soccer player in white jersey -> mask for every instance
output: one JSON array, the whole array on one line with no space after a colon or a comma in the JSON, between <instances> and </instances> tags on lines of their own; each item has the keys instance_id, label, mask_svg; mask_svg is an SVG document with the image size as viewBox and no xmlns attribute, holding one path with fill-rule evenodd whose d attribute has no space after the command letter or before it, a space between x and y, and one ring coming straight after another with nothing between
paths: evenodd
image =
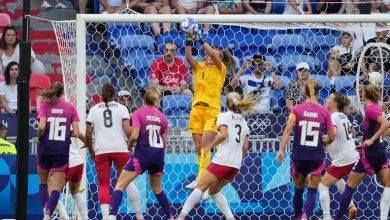
<instances>
[{"instance_id":1,"label":"soccer player in white jersey","mask_svg":"<svg viewBox=\"0 0 390 220\"><path fill-rule=\"evenodd\" d=\"M205 149L206 153L212 150L215 146L220 145L213 159L209 164L207 169L201 178L196 188L187 199L179 216L178 220L184 220L193 207L199 202L204 192L208 189L211 196L214 200L219 208L227 219L230 220L235 219L224 196L220 191L225 185L232 181L237 174L241 166L243 158L245 157L248 147L248 143L249 129L245 120L238 112L240 110L250 114L253 106L258 102L254 95L249 95L243 100L241 100L239 94L234 92L228 94L226 104L227 108L227 112L219 114L217 120L219 134Z\"/></svg>"},{"instance_id":2,"label":"soccer player in white jersey","mask_svg":"<svg viewBox=\"0 0 390 220\"><path fill-rule=\"evenodd\" d=\"M325 105L331 115L331 119L336 131L336 137L334 141L328 145L327 149L332 162L332 163L327 169L319 185L320 200L320 204L323 211L323 220L331 220L330 209L329 187L335 183L340 193L343 194L346 184L343 178L350 173L355 164L359 159L359 153L355 150L356 146L352 136L356 133L347 117L343 112L345 108L349 105L350 101L347 97L339 93L332 93L327 100ZM351 200L349 211L349 219L355 219L357 210L352 201Z\"/></svg>"},{"instance_id":3,"label":"soccer player in white jersey","mask_svg":"<svg viewBox=\"0 0 390 220\"><path fill-rule=\"evenodd\" d=\"M110 84L105 84L102 89L102 96L103 102L99 103L91 108L87 118L86 135L86 146L88 147L91 158L95 161L96 170L99 184L98 195L100 201L103 218L104 219L108 218L109 213L110 197L109 189L110 185L110 173L112 164L115 164L119 175L127 162L130 158L130 155L126 141L126 137L123 135L123 131L129 139L131 134L131 130L128 111L126 107L114 101L115 97L115 88ZM133 182L127 188L128 196L134 207L137 219L143 219L143 217L140 206L140 202L138 190ZM95 143L92 147L92 135L94 131L95 137Z\"/></svg>"}]
</instances>

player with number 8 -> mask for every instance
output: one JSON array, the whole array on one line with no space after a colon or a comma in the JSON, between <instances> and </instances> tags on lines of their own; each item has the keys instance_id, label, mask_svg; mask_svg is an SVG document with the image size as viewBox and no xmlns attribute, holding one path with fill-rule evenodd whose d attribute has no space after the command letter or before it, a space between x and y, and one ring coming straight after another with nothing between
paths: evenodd
<instances>
[{"instance_id":1,"label":"player with number 8","mask_svg":"<svg viewBox=\"0 0 390 220\"><path fill-rule=\"evenodd\" d=\"M91 108L86 121L86 131L85 135L86 141L86 146L88 149L91 157L95 162L97 176L99 184L98 191L98 195L102 211L103 219L107 218L109 214L110 194L109 190L110 186L110 177L112 164L114 164L117 170L117 174L119 175L130 157L128 146L126 140L130 137L131 133L130 120L127 108L113 100L116 98L114 85L110 84L105 84L102 88L102 101ZM140 200L138 190L133 182L127 188L128 197L134 207L137 219L143 219L140 206ZM94 132L95 142L93 147L92 143L92 136Z\"/></svg>"},{"instance_id":2,"label":"player with number 8","mask_svg":"<svg viewBox=\"0 0 390 220\"><path fill-rule=\"evenodd\" d=\"M157 89L153 88L149 88L145 93L144 98L144 107L134 112L132 117L133 125L133 129L128 144L131 149L136 142L136 145L133 157L128 161L121 174L115 187L115 190L112 196L109 220L116 220L116 216L123 196L123 191L138 175L142 175L147 170L150 177L150 183L152 190L165 213L168 219L173 219L168 199L161 187L161 182L164 171L164 166L165 148L167 143L168 133L168 119L158 109L160 101L159 95Z\"/></svg>"},{"instance_id":3,"label":"player with number 8","mask_svg":"<svg viewBox=\"0 0 390 220\"><path fill-rule=\"evenodd\" d=\"M329 112L317 102L319 94L319 86L315 79L309 79L305 86L305 92L308 98L304 103L294 106L291 110L280 144L279 150L277 154L277 161L281 164L284 159L284 151L287 144L294 125L296 126L295 131L291 157L291 171L295 188L293 200L293 205L296 219L308 220L312 215L315 205L317 191L321 178L322 171L325 167L325 154L324 147L335 139L335 132ZM303 195L306 179L309 175L307 199L303 208ZM327 130L328 137L324 140L322 139L323 127Z\"/></svg>"},{"instance_id":4,"label":"player with number 8","mask_svg":"<svg viewBox=\"0 0 390 220\"><path fill-rule=\"evenodd\" d=\"M39 90L38 95L42 97L43 103L39 110L38 116L39 124L37 134L39 142L37 158L38 164L38 173L40 181L39 191L41 202L45 209L44 219L50 219L57 205L60 195L60 193L65 185L65 175L69 165L69 153L71 140L71 136L77 137L81 136L80 133L78 124L79 118L75 107L71 104L63 100L64 96L64 88L61 83L56 82L52 84L52 90ZM50 176L50 181L47 180ZM70 130L72 126L73 131Z\"/></svg>"}]
</instances>

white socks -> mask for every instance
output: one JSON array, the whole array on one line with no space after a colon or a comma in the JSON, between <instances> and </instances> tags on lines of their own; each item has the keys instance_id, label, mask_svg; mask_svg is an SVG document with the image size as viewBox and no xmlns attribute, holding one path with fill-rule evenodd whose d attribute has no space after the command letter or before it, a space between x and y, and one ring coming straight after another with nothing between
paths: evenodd
<instances>
[{"instance_id":1,"label":"white socks","mask_svg":"<svg viewBox=\"0 0 390 220\"><path fill-rule=\"evenodd\" d=\"M70 219L69 216L66 211L65 208L60 200L57 203L56 210L60 216L61 219L68 220Z\"/></svg>"},{"instance_id":2,"label":"white socks","mask_svg":"<svg viewBox=\"0 0 390 220\"><path fill-rule=\"evenodd\" d=\"M141 211L141 206L139 193L138 189L134 183L135 182L131 182L126 189L129 201L131 202L135 211L136 217L139 218L143 218L143 215Z\"/></svg>"},{"instance_id":3,"label":"white socks","mask_svg":"<svg viewBox=\"0 0 390 220\"><path fill-rule=\"evenodd\" d=\"M75 200L77 208L83 220L88 220L88 214L85 201L81 193L80 192L73 195L73 199Z\"/></svg>"},{"instance_id":4,"label":"white socks","mask_svg":"<svg viewBox=\"0 0 390 220\"><path fill-rule=\"evenodd\" d=\"M234 217L231 211L227 201L226 197L219 192L212 196L213 200L216 202L217 206L222 212L226 218L228 220L234 220Z\"/></svg>"},{"instance_id":5,"label":"white socks","mask_svg":"<svg viewBox=\"0 0 390 220\"><path fill-rule=\"evenodd\" d=\"M319 193L320 205L323 212L323 219L325 220L329 220L331 219L330 212L330 200L329 191L329 187L326 186L321 183L320 182L318 189Z\"/></svg>"},{"instance_id":6,"label":"white socks","mask_svg":"<svg viewBox=\"0 0 390 220\"><path fill-rule=\"evenodd\" d=\"M388 214L390 207L390 187L385 187L381 197L380 204L380 220L387 220Z\"/></svg>"},{"instance_id":7,"label":"white socks","mask_svg":"<svg viewBox=\"0 0 390 220\"><path fill-rule=\"evenodd\" d=\"M184 217L188 215L188 214L195 205L199 202L201 198L203 193L200 189L196 188L195 188L185 202L185 204L184 204L181 212L179 216L182 217Z\"/></svg>"},{"instance_id":8,"label":"white socks","mask_svg":"<svg viewBox=\"0 0 390 220\"><path fill-rule=\"evenodd\" d=\"M103 219L107 219L109 215L109 206L111 205L107 204L101 204L101 211L103 218Z\"/></svg>"}]
</instances>

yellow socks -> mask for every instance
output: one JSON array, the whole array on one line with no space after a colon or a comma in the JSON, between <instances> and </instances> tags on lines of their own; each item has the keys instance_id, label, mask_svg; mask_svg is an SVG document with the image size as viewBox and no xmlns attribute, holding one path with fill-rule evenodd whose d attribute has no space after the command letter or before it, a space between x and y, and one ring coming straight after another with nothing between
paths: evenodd
<instances>
[{"instance_id":1,"label":"yellow socks","mask_svg":"<svg viewBox=\"0 0 390 220\"><path fill-rule=\"evenodd\" d=\"M211 158L211 152L209 152L206 154L204 154L204 149L201 149L201 153L200 157L198 154L198 163L199 169L198 178L197 178L198 180L202 177L210 162Z\"/></svg>"}]
</instances>

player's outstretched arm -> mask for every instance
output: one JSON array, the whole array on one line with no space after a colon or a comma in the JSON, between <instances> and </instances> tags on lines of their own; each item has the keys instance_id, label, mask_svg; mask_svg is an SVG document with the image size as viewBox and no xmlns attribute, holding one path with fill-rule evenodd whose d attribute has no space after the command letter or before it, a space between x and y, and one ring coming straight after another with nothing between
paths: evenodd
<instances>
[{"instance_id":1,"label":"player's outstretched arm","mask_svg":"<svg viewBox=\"0 0 390 220\"><path fill-rule=\"evenodd\" d=\"M73 127L72 134L71 133L72 137L79 138L85 145L86 140L85 139L85 135L80 131L79 127L78 122L74 121L76 122L72 122L72 129Z\"/></svg>"},{"instance_id":2,"label":"player's outstretched arm","mask_svg":"<svg viewBox=\"0 0 390 220\"><path fill-rule=\"evenodd\" d=\"M140 130L139 128L133 128L131 134L131 135L128 142L128 147L129 151L131 151L133 146L134 146L135 142L137 141L139 136Z\"/></svg>"},{"instance_id":3,"label":"player's outstretched arm","mask_svg":"<svg viewBox=\"0 0 390 220\"><path fill-rule=\"evenodd\" d=\"M123 130L126 135L127 139L129 139L131 135L132 131L132 129L130 125L130 120L123 120L122 122L122 126Z\"/></svg>"},{"instance_id":4,"label":"player's outstretched arm","mask_svg":"<svg viewBox=\"0 0 390 220\"><path fill-rule=\"evenodd\" d=\"M285 148L289 140L290 135L292 131L292 129L295 124L295 115L292 115L290 114L287 124L284 130L283 134L281 138L279 150L277 156L277 160L280 165L283 162L284 158L284 154Z\"/></svg>"},{"instance_id":5,"label":"player's outstretched arm","mask_svg":"<svg viewBox=\"0 0 390 220\"><path fill-rule=\"evenodd\" d=\"M209 152L210 151L216 146L223 142L228 136L228 128L225 126L220 126L219 131L219 135L217 135L211 143L205 149L205 153Z\"/></svg>"},{"instance_id":6,"label":"player's outstretched arm","mask_svg":"<svg viewBox=\"0 0 390 220\"><path fill-rule=\"evenodd\" d=\"M206 54L210 56L214 63L216 67L220 70L222 69L222 61L221 57L220 52L219 50L213 48L207 43L202 40L198 40L201 42L204 49ZM203 44L202 42L203 41Z\"/></svg>"},{"instance_id":7,"label":"player's outstretched arm","mask_svg":"<svg viewBox=\"0 0 390 220\"><path fill-rule=\"evenodd\" d=\"M38 128L37 133L38 140L40 140L42 137L44 133L46 125L46 119L45 117L41 117L39 120L39 124Z\"/></svg>"},{"instance_id":8,"label":"player's outstretched arm","mask_svg":"<svg viewBox=\"0 0 390 220\"><path fill-rule=\"evenodd\" d=\"M185 44L185 57L188 62L190 65L191 69L195 70L197 68L198 62L197 60L193 58L192 53L192 48L191 46L192 42L192 38L194 38L190 35L186 34L185 37L186 37Z\"/></svg>"},{"instance_id":9,"label":"player's outstretched arm","mask_svg":"<svg viewBox=\"0 0 390 220\"><path fill-rule=\"evenodd\" d=\"M249 143L249 136L246 136L244 140L242 152L243 158L247 155Z\"/></svg>"},{"instance_id":10,"label":"player's outstretched arm","mask_svg":"<svg viewBox=\"0 0 390 220\"><path fill-rule=\"evenodd\" d=\"M326 139L323 142L324 146L326 146L333 142L335 140L336 134L336 127L332 127L334 128L330 130L328 130Z\"/></svg>"},{"instance_id":11,"label":"player's outstretched arm","mask_svg":"<svg viewBox=\"0 0 390 220\"><path fill-rule=\"evenodd\" d=\"M368 147L374 143L372 142L374 142L383 135L384 135L386 131L389 127L390 124L389 123L383 115L380 115L377 120L377 121L380 125L380 127L374 135L369 139L364 141L362 145L365 147Z\"/></svg>"}]
</instances>

